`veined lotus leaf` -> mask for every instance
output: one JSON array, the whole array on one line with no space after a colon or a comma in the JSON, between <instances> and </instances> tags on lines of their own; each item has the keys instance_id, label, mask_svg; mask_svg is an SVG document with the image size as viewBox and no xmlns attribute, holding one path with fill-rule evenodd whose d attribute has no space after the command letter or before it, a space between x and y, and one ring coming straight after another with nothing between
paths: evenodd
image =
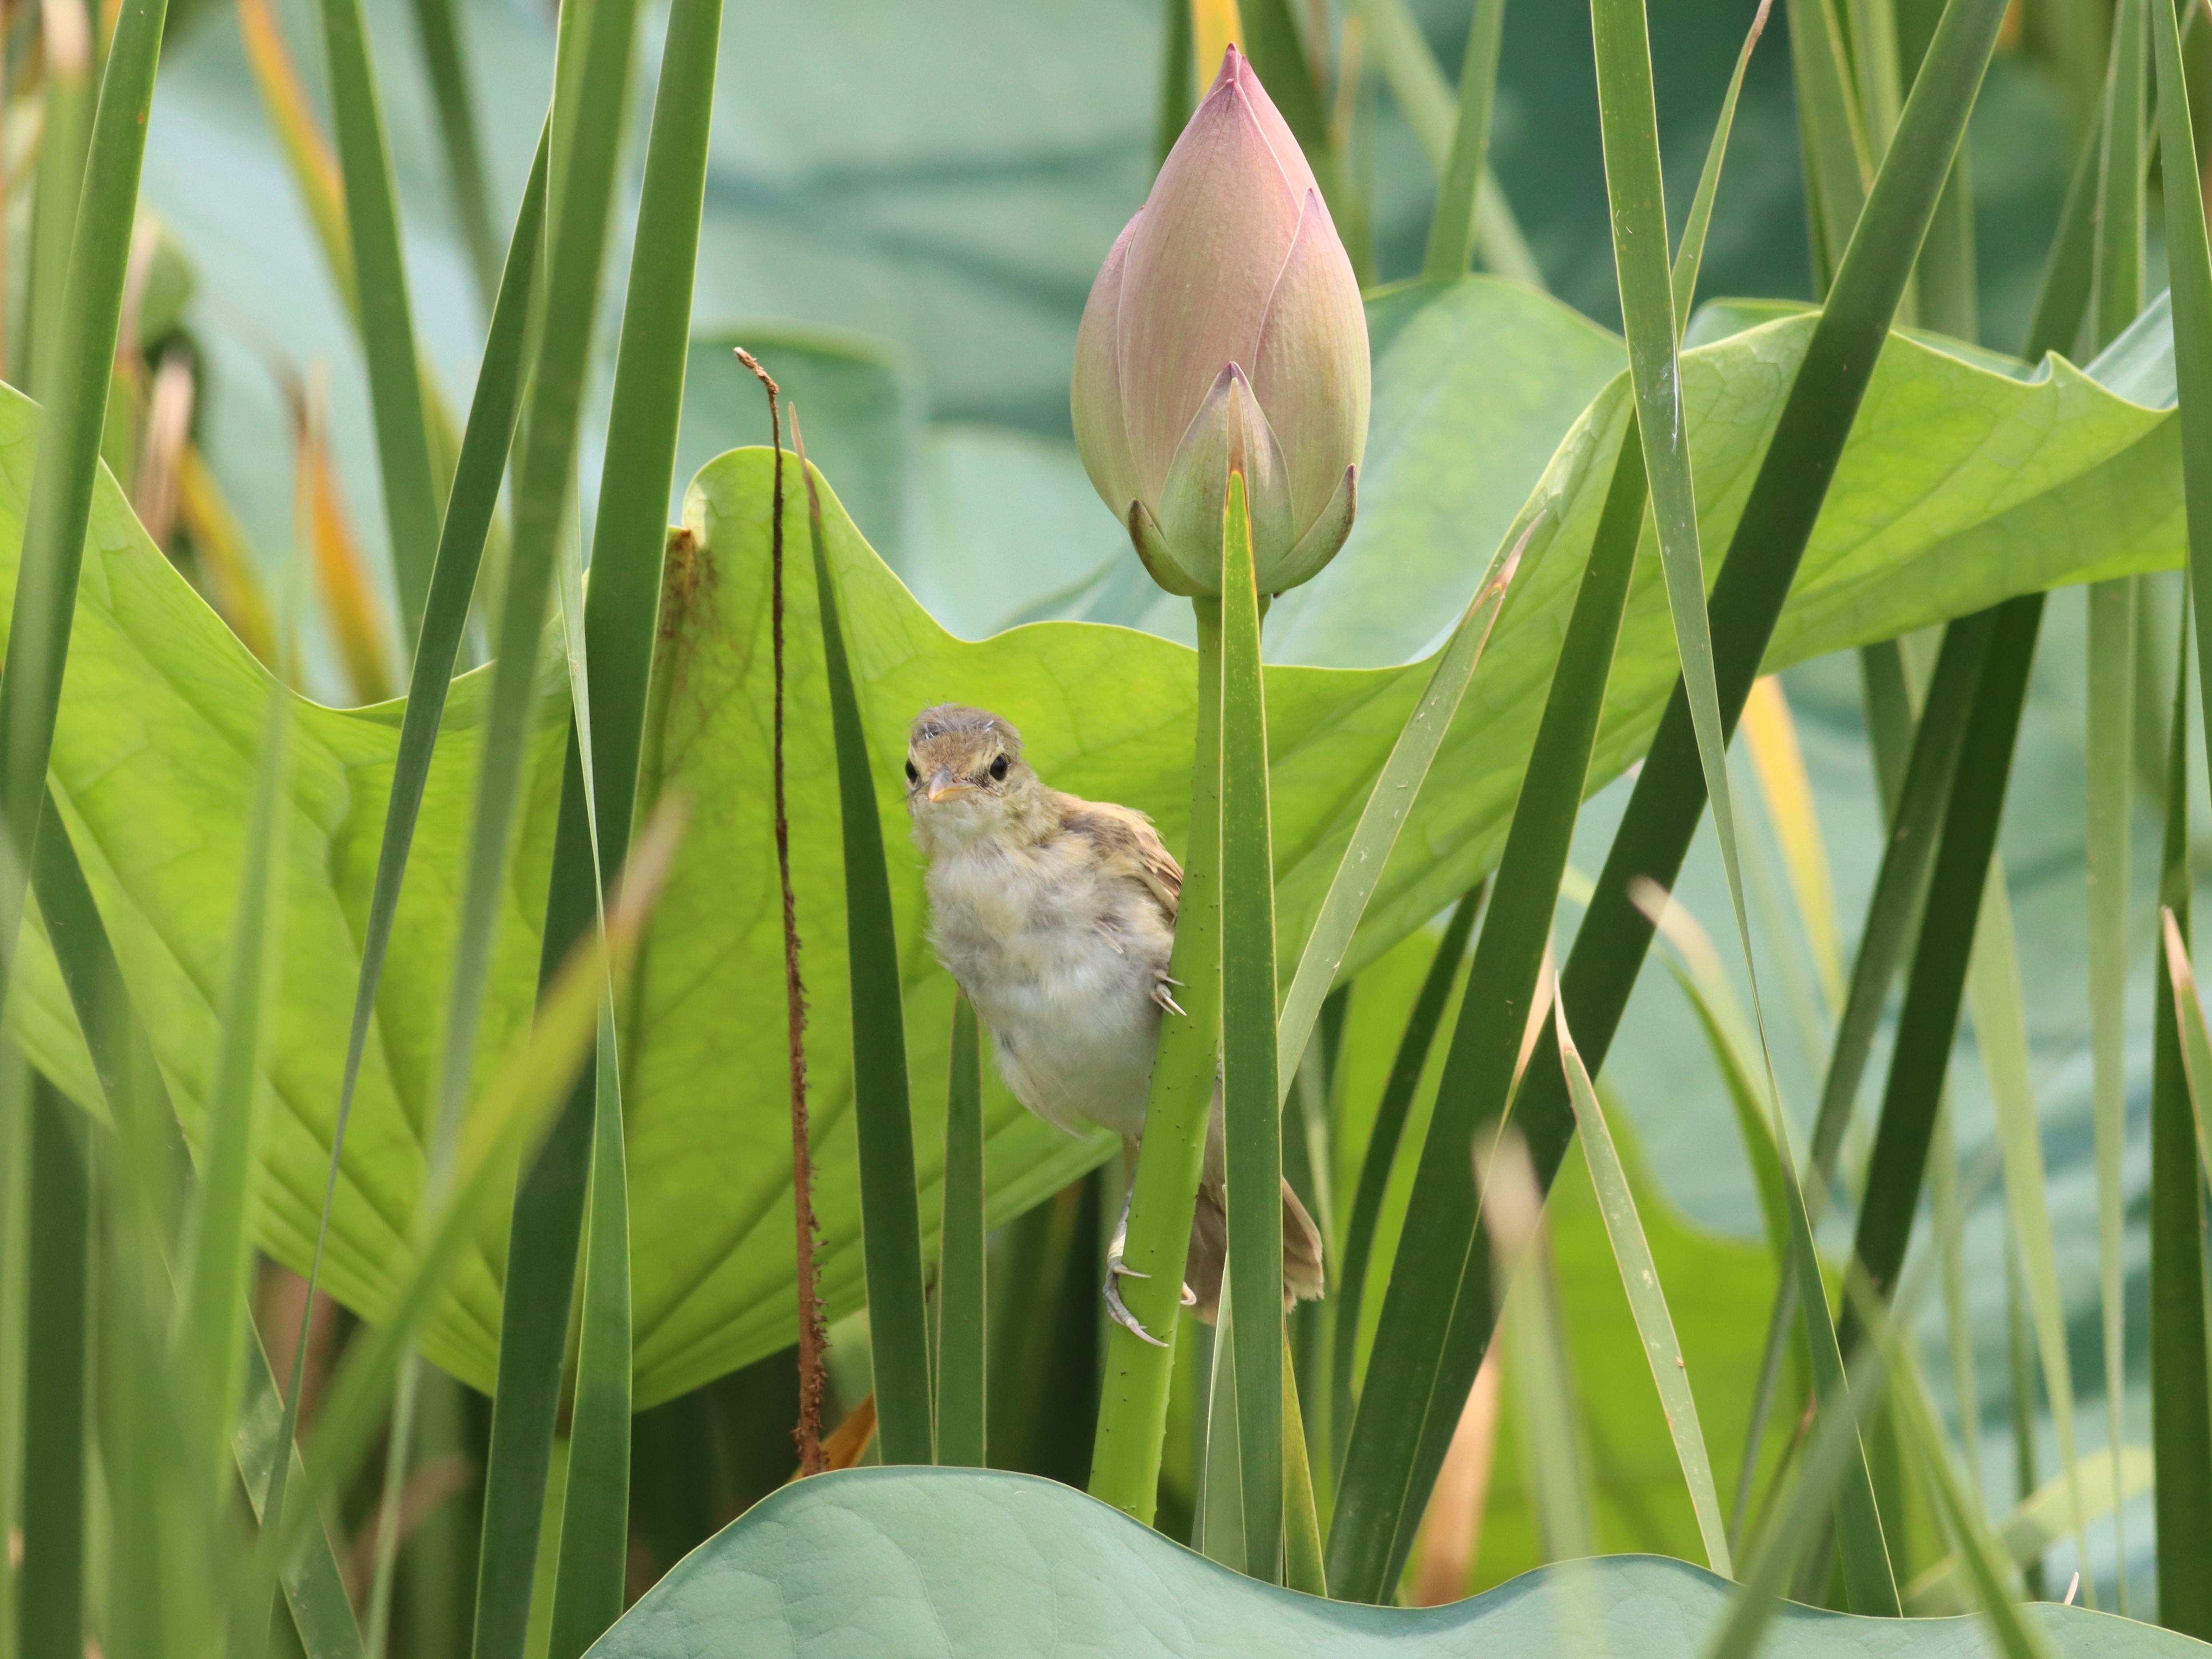
<instances>
[{"instance_id":1,"label":"veined lotus leaf","mask_svg":"<svg viewBox=\"0 0 2212 1659\"><path fill-rule=\"evenodd\" d=\"M1088 1495L1036 1477L988 1471L908 1468L844 1471L793 1484L764 1500L680 1563L589 1650L589 1659L845 1653L956 1654L972 1659L1073 1650L1109 1659L1173 1654L1204 1659L1429 1659L1480 1653L1486 1659L1544 1659L1560 1653L1637 1655L1637 1659L1690 1659L1706 1651L1738 1588L1706 1570L1669 1558L1624 1554L1553 1565L1449 1607L1400 1609L1322 1600L1249 1578L1200 1556ZM1783 1603L1761 1648L1791 1659L1979 1659L2002 1651L1987 1626L1974 1618L1873 1620ZM2207 1650L2189 1637L2083 1608L2042 1603L2021 1609L2055 1654L2072 1659L2187 1659Z\"/></svg>"},{"instance_id":2,"label":"veined lotus leaf","mask_svg":"<svg viewBox=\"0 0 2212 1659\"><path fill-rule=\"evenodd\" d=\"M736 451L702 470L686 501L695 544L668 569L646 784L690 797L692 824L641 963L626 1046L639 1405L651 1404L784 1345L794 1328L781 970L769 828L767 452ZM1768 659L1770 667L1937 622L2023 591L2178 562L2183 511L2172 413L2128 402L2061 362L2027 382L1901 337L1886 351ZM53 764L53 788L186 1122L198 1130L268 678L145 537L105 477L96 497ZM830 568L840 587L876 769L904 957L924 1225L933 1231L950 987L930 959L897 772L905 723L925 703L961 697L1013 720L1050 782L1152 811L1171 848L1182 839L1194 689L1189 653L1159 638L1097 624L1045 623L970 644L939 629L825 496ZM398 709L329 710L297 701L281 989L264 1076L267 1112L256 1237L277 1259L304 1267L320 1200L360 940L398 736ZM1626 388L1615 380L1568 431L1525 510L1543 514L1513 598L1346 965L1353 971L1437 913L1496 857L1622 428ZM422 1172L424 1102L440 1028L483 684L474 675L459 683L434 765L344 1160L326 1273L332 1292L373 1320L383 1311ZM793 844L805 964L825 1290L833 1316L861 1301L836 793L804 514L794 486L787 508ZM1428 671L1422 664L1379 669L1268 671L1281 936L1287 962L1302 939L1370 784ZM1813 322L1786 317L1687 354L1682 383L1710 557L1717 567ZM566 687L548 677L489 999L484 1065L521 1031L533 984ZM1674 652L1655 555L1640 557L1589 783L1595 789L1641 753L1674 677ZM1108 1152L1030 1120L994 1084L988 1102L992 1217L1003 1219ZM492 1376L505 1218L495 1215L422 1340L430 1358L480 1387ZM13 1012L27 1051L82 1100L96 1095L57 974L33 929ZM18 394L0 391L0 590L11 597L37 414ZM1480 308L1497 285L1469 281L1434 302ZM1469 586L1496 542L1468 534ZM1437 453L1437 434L1410 416L1399 430Z\"/></svg>"}]
</instances>

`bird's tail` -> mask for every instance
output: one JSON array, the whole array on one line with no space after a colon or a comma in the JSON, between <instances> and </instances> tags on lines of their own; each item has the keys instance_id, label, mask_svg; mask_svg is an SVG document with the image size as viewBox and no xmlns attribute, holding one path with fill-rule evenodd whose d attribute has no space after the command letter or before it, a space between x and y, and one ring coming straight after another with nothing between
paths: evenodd
<instances>
[{"instance_id":1,"label":"bird's tail","mask_svg":"<svg viewBox=\"0 0 2212 1659\"><path fill-rule=\"evenodd\" d=\"M1194 1216L1185 1278L1196 1299L1194 1312L1210 1324L1217 1317L1225 1262L1226 1219L1222 1187L1210 1182L1200 1186ZM1325 1292L1322 1242L1316 1227L1286 1179L1282 1185L1283 1223L1283 1296L1285 1312L1299 1299L1317 1299Z\"/></svg>"}]
</instances>

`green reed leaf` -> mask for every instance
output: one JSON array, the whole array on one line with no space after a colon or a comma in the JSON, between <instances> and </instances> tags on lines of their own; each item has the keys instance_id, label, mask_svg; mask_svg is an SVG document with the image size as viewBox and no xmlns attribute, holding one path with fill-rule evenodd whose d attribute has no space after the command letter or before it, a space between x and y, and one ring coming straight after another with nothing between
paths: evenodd
<instances>
[{"instance_id":1,"label":"green reed leaf","mask_svg":"<svg viewBox=\"0 0 2212 1659\"><path fill-rule=\"evenodd\" d=\"M1572 1043L1564 1001L1554 999L1554 1018L1560 1054L1583 1145L1605 1227L1664 1411L1710 1566L1724 1577L1733 1577L1733 1565L1706 1446L1678 1338L1623 1166L1591 1082Z\"/></svg>"},{"instance_id":2,"label":"green reed leaf","mask_svg":"<svg viewBox=\"0 0 2212 1659\"><path fill-rule=\"evenodd\" d=\"M2209 1362L2203 1253L2203 1186L2186 1069L2186 1052L2164 937L2167 914L2185 947L2189 940L2192 883L2189 848L2188 764L2190 620L2194 605L2185 596L2175 654L2175 684L2168 732L2167 780L2160 879L2161 937L2155 958L2151 1109L2150 1243L2148 1326L2158 1602L2160 1623L2203 1639L2212 1636L2212 1585L2197 1568L2212 1542L2212 1363Z\"/></svg>"},{"instance_id":3,"label":"green reed leaf","mask_svg":"<svg viewBox=\"0 0 2212 1659\"><path fill-rule=\"evenodd\" d=\"M937 1371L936 1460L940 1464L983 1468L986 1455L988 1316L985 1247L985 1166L981 1061L976 1017L972 1005L961 995L955 1001L949 1075L940 1261L935 1296Z\"/></svg>"},{"instance_id":4,"label":"green reed leaf","mask_svg":"<svg viewBox=\"0 0 2212 1659\"><path fill-rule=\"evenodd\" d=\"M1966 988L1977 1045L1996 1109L1997 1136L2002 1154L2012 1234L2018 1245L2040 1365L2064 1478L2078 1487L2080 1462L2068 1337L2039 1118L2031 1073L2024 991L2002 858L1992 856L1968 970ZM2088 1559L2085 1530L2075 1540L2081 1559ZM2096 1606L2093 1585L2084 1604ZM2082 1509L2077 1489L2074 1508Z\"/></svg>"},{"instance_id":5,"label":"green reed leaf","mask_svg":"<svg viewBox=\"0 0 2212 1659\"><path fill-rule=\"evenodd\" d=\"M1862 216L1873 171L1848 55L1832 0L1787 0L1786 8L1807 185L1806 192L1816 291L1825 290L1831 283Z\"/></svg>"},{"instance_id":6,"label":"green reed leaf","mask_svg":"<svg viewBox=\"0 0 2212 1659\"><path fill-rule=\"evenodd\" d=\"M1323 1553L1304 1423L1302 1417L1297 1385L1286 1335L1283 1357L1282 1442L1285 1502L1283 1582L1287 1588L1316 1596L1327 1595Z\"/></svg>"},{"instance_id":7,"label":"green reed leaf","mask_svg":"<svg viewBox=\"0 0 2212 1659\"><path fill-rule=\"evenodd\" d=\"M1473 1376L1447 1372L1451 1329L1439 1313L1462 1298L1486 1330L1494 1320L1488 1237L1480 1224L1467 1150L1503 1113L1551 927L1626 599L1645 500L1643 452L1631 431L1620 447L1601 519L1553 676L1530 764L1514 813L1439 1088L1350 1438L1328 1543L1331 1594L1349 1600L1379 1600L1400 1571Z\"/></svg>"},{"instance_id":8,"label":"green reed leaf","mask_svg":"<svg viewBox=\"0 0 2212 1659\"><path fill-rule=\"evenodd\" d=\"M486 311L494 311L501 282L502 258L495 231L469 75L464 17L453 0L413 0L416 32L436 109L453 207Z\"/></svg>"},{"instance_id":9,"label":"green reed leaf","mask_svg":"<svg viewBox=\"0 0 2212 1659\"><path fill-rule=\"evenodd\" d=\"M321 0L321 22L330 76L332 114L377 442L377 451L402 635L410 641L418 631L428 593L434 551L438 545L441 504L434 473L391 155L361 0Z\"/></svg>"},{"instance_id":10,"label":"green reed leaf","mask_svg":"<svg viewBox=\"0 0 2212 1659\"><path fill-rule=\"evenodd\" d=\"M41 1075L33 1074L30 1093L27 1351L34 1359L24 1370L21 1560L16 1571L19 1650L26 1655L76 1655L84 1651L85 1556L91 1190L78 1116L67 1099Z\"/></svg>"},{"instance_id":11,"label":"green reed leaf","mask_svg":"<svg viewBox=\"0 0 2212 1659\"><path fill-rule=\"evenodd\" d=\"M1457 92L1450 146L1439 183L1421 271L1424 279L1455 279L1468 270L1475 247L1480 194L1487 169L1486 156L1502 39L1506 0L1474 0Z\"/></svg>"},{"instance_id":12,"label":"green reed leaf","mask_svg":"<svg viewBox=\"0 0 2212 1659\"><path fill-rule=\"evenodd\" d=\"M1954 1042L2043 609L2042 595L2028 595L2000 606L1976 690L1928 884L1926 904L1908 980L1856 1232L1855 1255L1878 1294L1887 1296L1895 1285L1920 1196L1930 1137Z\"/></svg>"},{"instance_id":13,"label":"green reed leaf","mask_svg":"<svg viewBox=\"0 0 2212 1659\"><path fill-rule=\"evenodd\" d=\"M1223 1088L1227 1183L1228 1278L1237 1291L1234 1340L1246 1571L1278 1582L1283 1540L1283 1228L1280 1091L1277 1079L1274 902L1266 714L1260 658L1260 617L1241 471L1230 477L1223 581L1222 976Z\"/></svg>"},{"instance_id":14,"label":"green reed leaf","mask_svg":"<svg viewBox=\"0 0 2212 1659\"><path fill-rule=\"evenodd\" d=\"M1285 1097L1328 993L1495 629L1525 549L1542 520L1532 518L1486 578L1437 660L1435 668L1377 775L1306 939L1279 1016L1276 1063L1280 1089Z\"/></svg>"},{"instance_id":15,"label":"green reed leaf","mask_svg":"<svg viewBox=\"0 0 2212 1659\"><path fill-rule=\"evenodd\" d=\"M1362 0L1358 14L1364 22L1366 46L1441 183L1448 175L1458 120L1458 101L1407 0ZM1474 250L1486 270L1541 290L1545 279L1493 173L1485 165L1474 199Z\"/></svg>"},{"instance_id":16,"label":"green reed leaf","mask_svg":"<svg viewBox=\"0 0 2212 1659\"><path fill-rule=\"evenodd\" d=\"M120 10L106 58L78 207L73 220L49 219L51 235L69 237L66 284L45 301L58 313L40 356L47 367L38 392L46 407L0 677L0 842L20 849L33 847L42 807L112 377L149 114L166 14L166 0L149 0ZM0 861L0 991L13 963L27 871L19 856ZM89 35L80 43L89 59Z\"/></svg>"},{"instance_id":17,"label":"green reed leaf","mask_svg":"<svg viewBox=\"0 0 2212 1659\"><path fill-rule=\"evenodd\" d=\"M665 514L678 438L721 15L721 0L686 0L671 8L647 153L593 533L590 598L580 601L580 572L570 558L561 561L561 609L569 649L574 726L564 796L572 775L588 809L581 819L567 812L556 838L545 937L549 949L563 949L584 930L604 926L604 874L626 859L634 816L665 544ZM584 1250L583 1318L549 1651L554 1659L573 1659L621 1613L628 1560L633 1334L626 1164L615 1007L605 1009L592 1078L577 1085L577 1109L588 1087L592 1132Z\"/></svg>"},{"instance_id":18,"label":"green reed leaf","mask_svg":"<svg viewBox=\"0 0 2212 1659\"><path fill-rule=\"evenodd\" d=\"M1465 965L1468 945L1487 885L1472 888L1454 907L1406 1023L1368 1135L1335 1275L1335 1316L1332 1382L1337 1422L1347 1434L1352 1419L1354 1378L1365 1283L1384 1199L1410 1110L1455 984Z\"/></svg>"},{"instance_id":19,"label":"green reed leaf","mask_svg":"<svg viewBox=\"0 0 2212 1659\"><path fill-rule=\"evenodd\" d=\"M517 808L539 645L560 544L574 514L575 454L635 41L635 0L595 0L564 10L558 35L554 100L550 121L545 290L516 475L513 535L497 639L438 1098L455 1104L463 1097L507 864L509 829ZM590 1066L516 1190L502 1298L497 1399L485 1477L486 1528L479 1559L476 1624L477 1659L520 1659L526 1641L592 1139L591 1106L598 1068ZM556 841L589 836L572 736ZM541 995L581 927L555 928L550 913L540 953ZM589 917L591 904L576 905L573 880L552 884L552 902Z\"/></svg>"},{"instance_id":20,"label":"green reed leaf","mask_svg":"<svg viewBox=\"0 0 2212 1659\"><path fill-rule=\"evenodd\" d=\"M860 1143L860 1179L873 1373L883 1461L887 1463L927 1463L933 1458L932 1409L921 1256L897 941L871 763L827 556L817 477L806 465L795 410L792 427L806 483L808 518L833 727L842 821L851 990L854 1113Z\"/></svg>"},{"instance_id":21,"label":"green reed leaf","mask_svg":"<svg viewBox=\"0 0 2212 1659\"><path fill-rule=\"evenodd\" d=\"M175 1267L181 1296L171 1346L189 1420L208 1425L208 1443L191 1448L191 1460L206 1490L218 1489L228 1459L240 1388L252 1266L252 1181L260 1130L262 1081L270 1002L282 975L282 910L272 889L284 863L292 710L289 689L272 677L259 750L254 797L241 859L210 1098L202 1129L199 1165Z\"/></svg>"},{"instance_id":22,"label":"green reed leaf","mask_svg":"<svg viewBox=\"0 0 2212 1659\"><path fill-rule=\"evenodd\" d=\"M1676 252L1671 270L1671 288L1678 331L1686 325L1692 308L1702 258L1740 94L1751 57L1765 25L1772 0L1760 0L1727 86Z\"/></svg>"}]
</instances>

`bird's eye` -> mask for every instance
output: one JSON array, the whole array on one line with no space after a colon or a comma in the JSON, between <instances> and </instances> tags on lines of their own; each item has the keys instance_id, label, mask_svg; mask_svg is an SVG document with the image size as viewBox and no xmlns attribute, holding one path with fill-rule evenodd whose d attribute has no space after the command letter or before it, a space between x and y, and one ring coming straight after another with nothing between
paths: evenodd
<instances>
[{"instance_id":1,"label":"bird's eye","mask_svg":"<svg viewBox=\"0 0 2212 1659\"><path fill-rule=\"evenodd\" d=\"M910 784L919 782L919 775L918 769L910 758L905 764L905 775Z\"/></svg>"},{"instance_id":2,"label":"bird's eye","mask_svg":"<svg viewBox=\"0 0 2212 1659\"><path fill-rule=\"evenodd\" d=\"M994 760L989 769L989 775L995 781L1003 781L1007 775L1009 766L1007 757L1001 755Z\"/></svg>"}]
</instances>

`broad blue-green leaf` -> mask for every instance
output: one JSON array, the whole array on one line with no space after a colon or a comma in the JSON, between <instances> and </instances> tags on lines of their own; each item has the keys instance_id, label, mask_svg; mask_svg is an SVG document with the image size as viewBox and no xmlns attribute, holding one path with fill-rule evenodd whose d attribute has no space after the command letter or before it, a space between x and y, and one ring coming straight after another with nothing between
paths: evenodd
<instances>
[{"instance_id":1,"label":"broad blue-green leaf","mask_svg":"<svg viewBox=\"0 0 2212 1659\"><path fill-rule=\"evenodd\" d=\"M1650 1556L1614 1556L1549 1567L1480 1596L1439 1608L1403 1609L1327 1601L1252 1580L1208 1560L1078 1492L1030 1476L948 1469L866 1469L822 1476L783 1488L682 1562L590 1650L594 1659L943 1650L975 1659L1074 1650L1112 1659L1170 1652L1200 1659L1434 1659L1477 1653L1496 1659L1575 1653L1636 1654L1639 1659L1693 1659L1729 1603L1735 1587L1698 1566ZM1984 1625L1967 1618L1875 1621L1790 1605L1770 1630L1767 1650L1797 1659L1966 1659L1996 1651ZM2182 1659L2203 1649L2186 1637L2079 1608L2042 1604L2021 1610L2059 1654L2086 1659Z\"/></svg>"}]
</instances>

